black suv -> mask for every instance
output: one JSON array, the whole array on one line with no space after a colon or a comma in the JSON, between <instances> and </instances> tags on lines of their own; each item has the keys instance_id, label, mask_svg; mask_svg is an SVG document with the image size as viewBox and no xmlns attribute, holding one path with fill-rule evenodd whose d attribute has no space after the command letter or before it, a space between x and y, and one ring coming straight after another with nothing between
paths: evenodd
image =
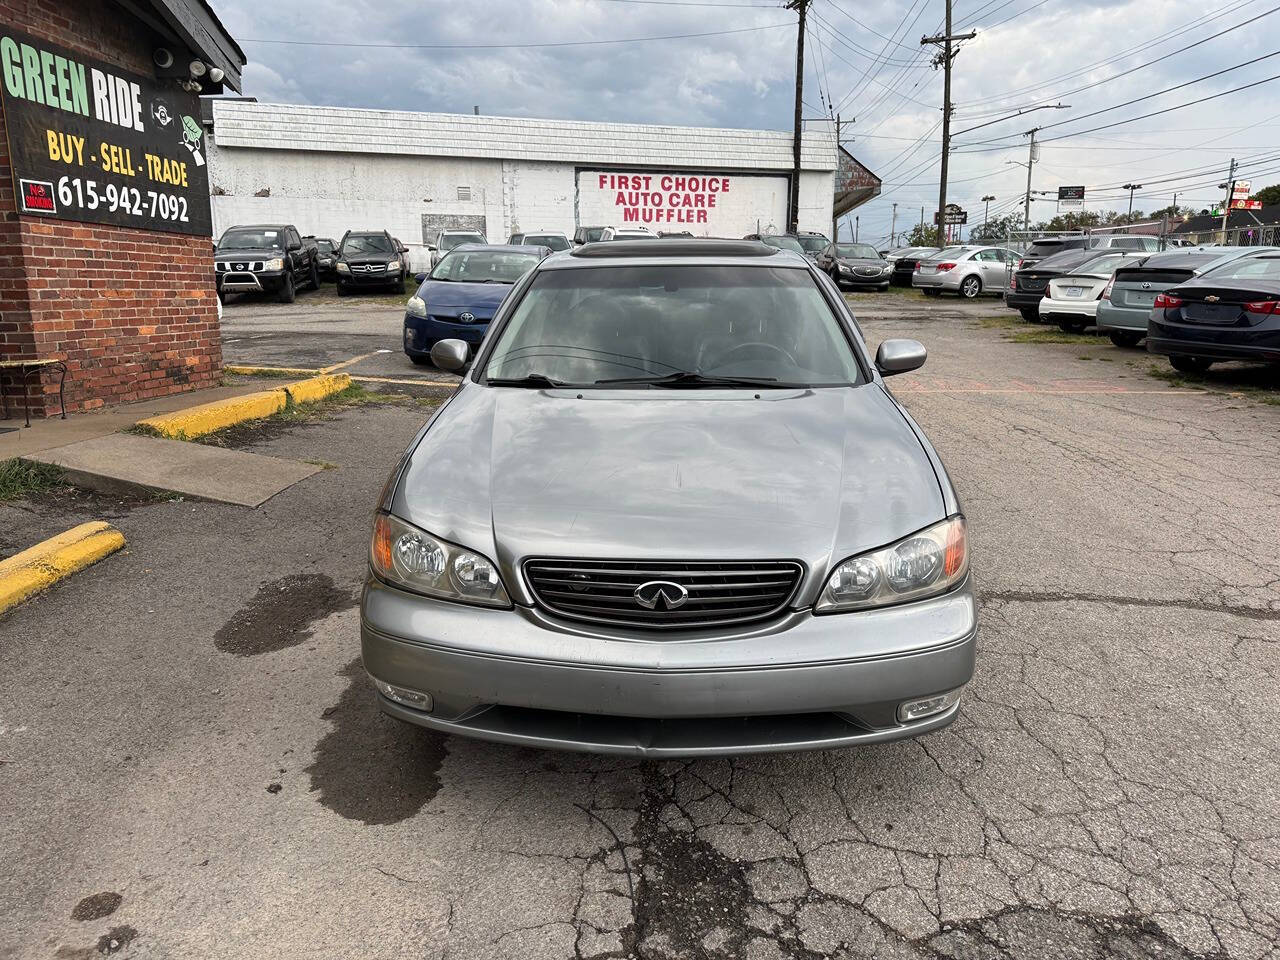
<instances>
[{"instance_id":1,"label":"black suv","mask_svg":"<svg viewBox=\"0 0 1280 960\"><path fill-rule=\"evenodd\" d=\"M343 237L338 249L335 265L339 295L348 295L353 288L388 287L401 293L405 292L404 280L405 269L401 247L397 240L385 231L348 231Z\"/></svg>"},{"instance_id":2,"label":"black suv","mask_svg":"<svg viewBox=\"0 0 1280 960\"><path fill-rule=\"evenodd\" d=\"M317 248L314 240L304 239L292 224L234 226L225 231L215 250L216 289L220 300L230 293L253 292L275 293L280 302L293 303L298 285L317 290L320 284L317 257Z\"/></svg>"}]
</instances>

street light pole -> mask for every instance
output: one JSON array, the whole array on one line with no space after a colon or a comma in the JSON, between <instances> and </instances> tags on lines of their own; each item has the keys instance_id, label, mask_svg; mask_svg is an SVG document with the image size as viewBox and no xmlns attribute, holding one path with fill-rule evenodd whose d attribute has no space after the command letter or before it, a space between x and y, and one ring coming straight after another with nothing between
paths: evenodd
<instances>
[{"instance_id":1,"label":"street light pole","mask_svg":"<svg viewBox=\"0 0 1280 960\"><path fill-rule=\"evenodd\" d=\"M945 0L945 33L939 36L921 38L921 45L940 45L942 49L932 62L935 67L942 66L944 72L943 109L939 197L937 215L937 245L939 249L945 247L944 235L950 139L950 124L952 111L951 94L951 72L954 55L953 41L976 38L975 30L963 35L952 36L952 12L953 0Z\"/></svg>"},{"instance_id":2,"label":"street light pole","mask_svg":"<svg viewBox=\"0 0 1280 960\"><path fill-rule=\"evenodd\" d=\"M990 201L997 199L994 195L984 195L981 199L984 204L984 217L983 224L984 236L986 231Z\"/></svg>"},{"instance_id":3,"label":"street light pole","mask_svg":"<svg viewBox=\"0 0 1280 960\"><path fill-rule=\"evenodd\" d=\"M1134 193L1137 189L1141 189L1144 185L1133 183L1127 183L1121 188L1128 190L1130 194L1127 221L1132 222L1133 203Z\"/></svg>"},{"instance_id":4,"label":"street light pole","mask_svg":"<svg viewBox=\"0 0 1280 960\"><path fill-rule=\"evenodd\" d=\"M792 9L798 12L797 50L796 65L793 148L793 167L790 188L788 218L788 232L796 233L798 228L799 184L801 172L802 118L803 76L804 64L804 42L807 11L810 0L791 0L786 5L786 9Z\"/></svg>"},{"instance_id":5,"label":"street light pole","mask_svg":"<svg viewBox=\"0 0 1280 960\"><path fill-rule=\"evenodd\" d=\"M1032 169L1037 156L1035 136L1039 126L1027 132L1030 137L1029 158L1027 165L1027 179L1024 206L1024 230L1029 230L1029 216L1031 197Z\"/></svg>"}]
</instances>

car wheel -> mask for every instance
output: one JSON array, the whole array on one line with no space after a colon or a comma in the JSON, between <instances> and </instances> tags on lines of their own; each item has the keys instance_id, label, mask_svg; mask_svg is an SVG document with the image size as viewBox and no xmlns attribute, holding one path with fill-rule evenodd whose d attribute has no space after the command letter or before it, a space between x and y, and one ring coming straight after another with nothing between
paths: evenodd
<instances>
[{"instance_id":1,"label":"car wheel","mask_svg":"<svg viewBox=\"0 0 1280 960\"><path fill-rule=\"evenodd\" d=\"M407 354L414 365L421 366L425 366L430 365L430 359L429 355L423 354Z\"/></svg>"},{"instance_id":2,"label":"car wheel","mask_svg":"<svg viewBox=\"0 0 1280 960\"><path fill-rule=\"evenodd\" d=\"M1110 339L1115 346L1125 348L1132 348L1136 347L1142 338L1141 334L1123 331L1113 331L1110 332Z\"/></svg>"},{"instance_id":3,"label":"car wheel","mask_svg":"<svg viewBox=\"0 0 1280 960\"><path fill-rule=\"evenodd\" d=\"M1170 356L1169 361L1172 367L1179 372L1190 373L1204 373L1209 369L1213 361L1201 357L1179 356Z\"/></svg>"},{"instance_id":4,"label":"car wheel","mask_svg":"<svg viewBox=\"0 0 1280 960\"><path fill-rule=\"evenodd\" d=\"M296 291L293 279L292 274L286 273L284 281L277 295L278 302L285 303L293 303L296 299Z\"/></svg>"},{"instance_id":5,"label":"car wheel","mask_svg":"<svg viewBox=\"0 0 1280 960\"><path fill-rule=\"evenodd\" d=\"M350 292L348 287L340 281L336 284L338 295L341 297L349 296Z\"/></svg>"},{"instance_id":6,"label":"car wheel","mask_svg":"<svg viewBox=\"0 0 1280 960\"><path fill-rule=\"evenodd\" d=\"M1064 319L1059 321L1059 328L1065 332L1076 333L1083 333L1089 324L1087 320L1074 319Z\"/></svg>"},{"instance_id":7,"label":"car wheel","mask_svg":"<svg viewBox=\"0 0 1280 960\"><path fill-rule=\"evenodd\" d=\"M936 297L940 295L940 291L935 288L921 288L923 293L927 296L932 297Z\"/></svg>"},{"instance_id":8,"label":"car wheel","mask_svg":"<svg viewBox=\"0 0 1280 960\"><path fill-rule=\"evenodd\" d=\"M392 284L392 291L403 295L406 291L405 283L403 277Z\"/></svg>"},{"instance_id":9,"label":"car wheel","mask_svg":"<svg viewBox=\"0 0 1280 960\"><path fill-rule=\"evenodd\" d=\"M310 268L309 279L309 289L314 290L318 290L320 286L320 280L318 268L315 262L313 261Z\"/></svg>"},{"instance_id":10,"label":"car wheel","mask_svg":"<svg viewBox=\"0 0 1280 960\"><path fill-rule=\"evenodd\" d=\"M884 292L888 291L890 284L886 282L882 284L878 287L878 292Z\"/></svg>"},{"instance_id":11,"label":"car wheel","mask_svg":"<svg viewBox=\"0 0 1280 960\"><path fill-rule=\"evenodd\" d=\"M961 296L966 299L974 299L980 295L982 288L981 280L976 276L969 276L964 279L961 284L959 290Z\"/></svg>"},{"instance_id":12,"label":"car wheel","mask_svg":"<svg viewBox=\"0 0 1280 960\"><path fill-rule=\"evenodd\" d=\"M1019 311L1024 321L1031 323L1040 323L1040 318L1038 309L1033 307L1021 307Z\"/></svg>"}]
</instances>

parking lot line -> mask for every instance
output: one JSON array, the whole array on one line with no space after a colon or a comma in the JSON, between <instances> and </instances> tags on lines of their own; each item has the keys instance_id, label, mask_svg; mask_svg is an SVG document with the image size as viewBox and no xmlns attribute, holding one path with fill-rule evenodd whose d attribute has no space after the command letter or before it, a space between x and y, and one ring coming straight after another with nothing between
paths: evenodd
<instances>
[{"instance_id":1,"label":"parking lot line","mask_svg":"<svg viewBox=\"0 0 1280 960\"><path fill-rule=\"evenodd\" d=\"M328 373L351 366L361 361L382 353L388 352L384 350L375 350L354 357L348 360L335 364L321 368L320 372L324 373Z\"/></svg>"}]
</instances>

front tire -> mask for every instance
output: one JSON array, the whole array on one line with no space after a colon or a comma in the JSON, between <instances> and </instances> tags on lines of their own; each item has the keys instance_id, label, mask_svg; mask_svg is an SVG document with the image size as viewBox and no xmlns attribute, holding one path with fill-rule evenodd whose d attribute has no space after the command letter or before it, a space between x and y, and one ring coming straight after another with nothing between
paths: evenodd
<instances>
[{"instance_id":1,"label":"front tire","mask_svg":"<svg viewBox=\"0 0 1280 960\"><path fill-rule=\"evenodd\" d=\"M429 355L409 354L408 356L414 365L419 366L426 366L431 364Z\"/></svg>"},{"instance_id":2,"label":"front tire","mask_svg":"<svg viewBox=\"0 0 1280 960\"><path fill-rule=\"evenodd\" d=\"M1110 339L1115 346L1123 348L1132 348L1136 347L1142 338L1141 334L1124 331L1118 331L1114 330L1110 332Z\"/></svg>"},{"instance_id":3,"label":"front tire","mask_svg":"<svg viewBox=\"0 0 1280 960\"><path fill-rule=\"evenodd\" d=\"M965 299L976 299L980 294L982 290L982 286L980 278L976 276L967 276L961 283L959 290L960 296Z\"/></svg>"},{"instance_id":4,"label":"front tire","mask_svg":"<svg viewBox=\"0 0 1280 960\"><path fill-rule=\"evenodd\" d=\"M296 290L293 278L291 273L286 273L284 281L277 295L278 302L288 304L294 303L296 299Z\"/></svg>"},{"instance_id":5,"label":"front tire","mask_svg":"<svg viewBox=\"0 0 1280 960\"><path fill-rule=\"evenodd\" d=\"M940 291L936 288L920 288L925 295L931 297L936 297L940 295Z\"/></svg>"},{"instance_id":6,"label":"front tire","mask_svg":"<svg viewBox=\"0 0 1280 960\"><path fill-rule=\"evenodd\" d=\"M1089 325L1089 321L1082 319L1064 319L1059 321L1059 326L1062 331L1066 332L1079 334L1084 332Z\"/></svg>"},{"instance_id":7,"label":"front tire","mask_svg":"<svg viewBox=\"0 0 1280 960\"><path fill-rule=\"evenodd\" d=\"M320 279L317 265L314 260L311 264L309 274L309 289L317 291L320 287Z\"/></svg>"},{"instance_id":8,"label":"front tire","mask_svg":"<svg viewBox=\"0 0 1280 960\"><path fill-rule=\"evenodd\" d=\"M1179 372L1201 374L1207 371L1214 361L1201 357L1179 356L1170 356L1169 361L1172 367Z\"/></svg>"},{"instance_id":9,"label":"front tire","mask_svg":"<svg viewBox=\"0 0 1280 960\"><path fill-rule=\"evenodd\" d=\"M879 292L888 292L890 284L887 282L882 284L877 288Z\"/></svg>"},{"instance_id":10,"label":"front tire","mask_svg":"<svg viewBox=\"0 0 1280 960\"><path fill-rule=\"evenodd\" d=\"M345 297L350 295L349 287L340 281L336 284L338 295L341 297Z\"/></svg>"},{"instance_id":11,"label":"front tire","mask_svg":"<svg viewBox=\"0 0 1280 960\"><path fill-rule=\"evenodd\" d=\"M1024 321L1030 323L1040 323L1040 318L1038 308L1032 307L1021 307L1019 311Z\"/></svg>"}]
</instances>

